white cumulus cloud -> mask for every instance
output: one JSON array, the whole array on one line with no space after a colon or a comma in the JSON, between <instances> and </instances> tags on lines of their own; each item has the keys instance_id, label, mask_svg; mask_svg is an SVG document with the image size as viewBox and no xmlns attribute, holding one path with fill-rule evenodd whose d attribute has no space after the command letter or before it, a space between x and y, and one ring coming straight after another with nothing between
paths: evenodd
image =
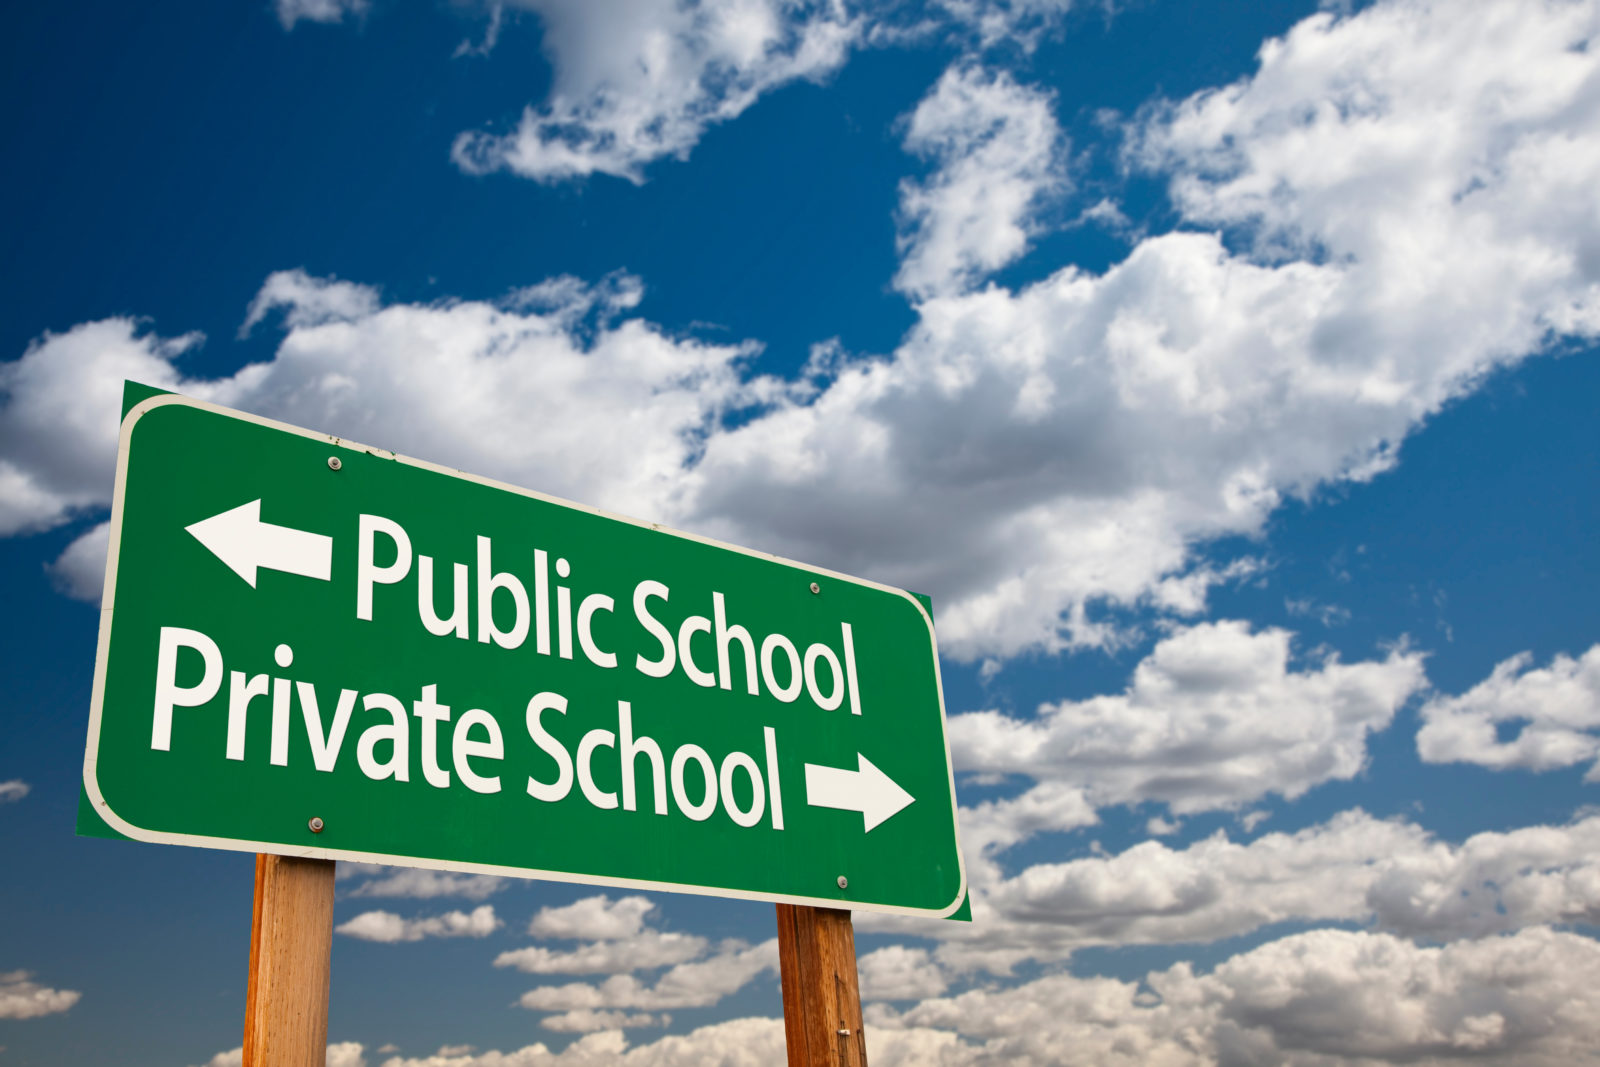
<instances>
[{"instance_id":1,"label":"white cumulus cloud","mask_svg":"<svg viewBox=\"0 0 1600 1067\"><path fill-rule=\"evenodd\" d=\"M646 927L645 920L658 907L649 898L635 895L614 900L603 894L584 898L562 907L543 907L531 920L527 932L537 938L584 941L573 949L553 949L541 945L501 952L494 960L495 967L513 967L527 974L620 974L688 963L704 955L709 943L704 937Z\"/></svg>"},{"instance_id":2,"label":"white cumulus cloud","mask_svg":"<svg viewBox=\"0 0 1600 1067\"><path fill-rule=\"evenodd\" d=\"M513 967L525 973L540 974L614 974L684 963L701 956L709 945L704 937L676 932L664 932L651 929L621 940L589 942L571 950L555 950L538 945L503 952L494 959L495 967Z\"/></svg>"},{"instance_id":3,"label":"white cumulus cloud","mask_svg":"<svg viewBox=\"0 0 1600 1067\"><path fill-rule=\"evenodd\" d=\"M1178 813L1241 807L1274 792L1293 800L1324 781L1351 778L1365 766L1367 736L1388 726L1398 708L1426 683L1420 654L1396 649L1381 660L1345 664L1332 655L1297 670L1291 667L1291 634L1278 628L1252 632L1244 622L1223 621L1184 628L1161 640L1136 669L1124 693L1044 705L1034 718L1018 719L989 710L952 716L949 727L952 756L958 770L1024 774L1041 781L1073 783L1094 807L1161 801Z\"/></svg>"},{"instance_id":4,"label":"white cumulus cloud","mask_svg":"<svg viewBox=\"0 0 1600 1067\"><path fill-rule=\"evenodd\" d=\"M340 23L348 17L356 18L365 15L369 8L371 0L274 0L274 10L285 31L290 30L300 21L330 24Z\"/></svg>"},{"instance_id":5,"label":"white cumulus cloud","mask_svg":"<svg viewBox=\"0 0 1600 1067\"><path fill-rule=\"evenodd\" d=\"M556 1053L540 1042L509 1051L489 1050L476 1055L437 1055L415 1058L395 1056L382 1062L381 1067L613 1067L700 1067L710 1063L723 1067L762 1067L783 1061L786 1052L782 1019L743 1018L725 1021L678 1035L672 1035L632 1048L620 1029L610 1029L586 1035Z\"/></svg>"},{"instance_id":6,"label":"white cumulus cloud","mask_svg":"<svg viewBox=\"0 0 1600 1067\"><path fill-rule=\"evenodd\" d=\"M0 803L14 802L22 799L28 795L32 787L26 782L20 779L13 779L0 782Z\"/></svg>"},{"instance_id":7,"label":"white cumulus cloud","mask_svg":"<svg viewBox=\"0 0 1600 1067\"><path fill-rule=\"evenodd\" d=\"M106 562L109 548L110 522L102 522L94 525L73 540L58 558L47 566L47 571L59 591L72 598L92 603L100 602L104 586Z\"/></svg>"},{"instance_id":8,"label":"white cumulus cloud","mask_svg":"<svg viewBox=\"0 0 1600 1067\"><path fill-rule=\"evenodd\" d=\"M1263 48L1257 72L1235 84L1145 111L1131 127L1130 165L1169 181L1180 228L1141 240L1121 262L1096 275L1070 266L1028 285L946 293L917 303L917 322L889 358L848 361L811 389L750 377L742 362L755 348L672 337L627 310L629 287L536 286L544 303L385 304L354 283L275 274L256 308L283 307L286 334L274 358L221 380L184 378L175 362L196 338L161 339L120 318L44 336L0 372L0 533L42 529L106 505L120 378L133 377L406 453L934 595L943 649L963 659L1108 643L1120 637L1114 609L1151 607L1184 616L1203 611L1206 588L1241 572L1195 551L1216 537L1255 533L1286 496L1384 471L1409 433L1491 371L1600 329L1600 108L1588 105L1600 71L1596 5L1488 0L1480 4L1377 3L1350 15L1317 14ZM680 20L725 26L733 7L659 5L625 17L602 5L564 6L550 32L590 42L561 54L598 54L614 21L642 41L659 32L669 67ZM795 25L854 25L828 6L772 37L763 2L736 38L751 56L784 55ZM981 137L953 141L938 170L953 175L992 144ZM573 84L607 83L610 60L594 59Z\"/></svg>"},{"instance_id":9,"label":"white cumulus cloud","mask_svg":"<svg viewBox=\"0 0 1600 1067\"><path fill-rule=\"evenodd\" d=\"M890 945L860 956L857 961L860 987L860 996L863 1001L922 999L942 995L948 984L944 971L925 949L896 945Z\"/></svg>"},{"instance_id":10,"label":"white cumulus cloud","mask_svg":"<svg viewBox=\"0 0 1600 1067\"><path fill-rule=\"evenodd\" d=\"M491 905L484 904L467 913L453 910L439 915L407 919L397 914L381 910L365 912L335 927L335 932L362 940L387 943L413 942L432 937L485 937L502 925Z\"/></svg>"},{"instance_id":11,"label":"white cumulus cloud","mask_svg":"<svg viewBox=\"0 0 1600 1067\"><path fill-rule=\"evenodd\" d=\"M1584 1061L1600 1038L1600 945L1588 938L1536 928L1513 935L1425 948L1389 934L1320 929L1283 938L1223 961L1211 974L1199 975L1186 963L1148 974L1142 983L1057 974L1010 988L977 990L921 1003L901 1013L880 1005L868 1013L868 1044L899 1027L962 1035L964 1043L946 1047L941 1064L1142 1065L1284 1064L1293 1067L1329 1067L1336 1063L1479 1063L1549 1067Z\"/></svg>"},{"instance_id":12,"label":"white cumulus cloud","mask_svg":"<svg viewBox=\"0 0 1600 1067\"><path fill-rule=\"evenodd\" d=\"M515 5L538 13L544 30L544 48L554 68L554 85L543 105L526 107L516 128L507 132L469 131L458 136L451 154L460 167L474 173L503 170L547 182L603 173L640 182L647 164L664 157L685 158L709 126L737 117L768 91L799 79L819 79L841 66L859 36L860 24L840 0L636 0L623 4L578 4L555 0L514 0Z\"/></svg>"},{"instance_id":13,"label":"white cumulus cloud","mask_svg":"<svg viewBox=\"0 0 1600 1067\"><path fill-rule=\"evenodd\" d=\"M9 972L0 972L0 1019L26 1019L65 1012L78 1002L82 994L77 991L56 989L43 986L34 981L30 972L18 970Z\"/></svg>"},{"instance_id":14,"label":"white cumulus cloud","mask_svg":"<svg viewBox=\"0 0 1600 1067\"><path fill-rule=\"evenodd\" d=\"M365 897L429 899L444 897L457 897L473 900L482 900L504 889L508 883L506 878L483 875L469 875L417 868L389 868L385 874L360 883L349 892L349 897Z\"/></svg>"},{"instance_id":15,"label":"white cumulus cloud","mask_svg":"<svg viewBox=\"0 0 1600 1067\"><path fill-rule=\"evenodd\" d=\"M1423 724L1417 734L1417 752L1427 763L1466 762L1498 769L1548 770L1594 760L1600 748L1600 644L1577 658L1557 654L1547 667L1535 668L1531 654L1524 653L1498 663L1488 678L1460 696L1440 696L1428 701L1421 710ZM1512 736L1501 740L1500 726L1515 726ZM1593 781L1597 775L1596 764L1586 776Z\"/></svg>"},{"instance_id":16,"label":"white cumulus cloud","mask_svg":"<svg viewBox=\"0 0 1600 1067\"><path fill-rule=\"evenodd\" d=\"M620 1011L600 1011L585 1009L577 1009L549 1016L541 1020L541 1026L552 1031L587 1033L593 1031L656 1028L670 1024L671 1016L645 1013L632 1014Z\"/></svg>"},{"instance_id":17,"label":"white cumulus cloud","mask_svg":"<svg viewBox=\"0 0 1600 1067\"><path fill-rule=\"evenodd\" d=\"M1024 254L1038 209L1067 191L1063 137L1056 120L1052 95L1017 83L1010 75L963 63L950 67L909 118L904 145L909 151L936 160L937 170L925 180L901 183L901 263L895 286L916 297L958 290Z\"/></svg>"},{"instance_id":18,"label":"white cumulus cloud","mask_svg":"<svg viewBox=\"0 0 1600 1067\"><path fill-rule=\"evenodd\" d=\"M1588 938L1538 927L1514 934L1424 947L1387 933L1321 929L1280 938L1221 961L1208 975L1183 962L1133 981L1054 974L1012 986L928 998L901 1011L880 1003L868 1006L865 1032L870 1061L883 1067L935 1064L941 1067L1118 1067L1280 1064L1290 1067L1330 1067L1334 1064L1472 1063L1550 1067L1586 1061L1600 1035L1600 944ZM754 1067L784 1060L783 1020L743 1017L631 1047L618 1028L589 1034L558 1054L539 1043L514 1050L388 1058L381 1067L587 1067L594 1064Z\"/></svg>"},{"instance_id":19,"label":"white cumulus cloud","mask_svg":"<svg viewBox=\"0 0 1600 1067\"><path fill-rule=\"evenodd\" d=\"M316 278L299 269L275 272L268 277L251 303L239 331L242 338L273 311L284 310L284 325L292 330L340 322L355 322L371 315L379 309L378 293L372 287L331 278Z\"/></svg>"},{"instance_id":20,"label":"white cumulus cloud","mask_svg":"<svg viewBox=\"0 0 1600 1067\"><path fill-rule=\"evenodd\" d=\"M342 436L618 510L659 517L673 514L681 473L722 411L756 401L773 383L742 377L738 364L755 349L670 338L643 321L611 318L637 298L636 283L612 277L590 288L565 280L500 304L477 302L380 307L374 292L289 272L269 277L255 308L284 306L287 333L274 359L214 380L186 377L175 364L200 341L198 334L163 340L131 319L106 319L40 338L15 362L0 367L0 536L45 529L109 505L124 378L316 428L336 428ZM81 537L54 566L61 584L87 597L98 590L106 533L97 527Z\"/></svg>"},{"instance_id":21,"label":"white cumulus cloud","mask_svg":"<svg viewBox=\"0 0 1600 1067\"><path fill-rule=\"evenodd\" d=\"M1405 937L1445 940L1507 932L1539 924L1600 923L1600 817L1587 817L1563 826L1535 826L1473 835L1458 845L1440 841L1412 822L1377 819L1357 808L1293 833L1271 833L1243 843L1221 831L1181 848L1147 840L1116 854L1028 865L1008 876L995 862L973 862L973 923L960 925L864 914L858 924L866 931L895 931L938 940L934 958L947 969L1008 973L1020 961L1062 962L1079 948L1098 945L1208 943L1287 922L1350 922L1369 924Z\"/></svg>"},{"instance_id":22,"label":"white cumulus cloud","mask_svg":"<svg viewBox=\"0 0 1600 1067\"><path fill-rule=\"evenodd\" d=\"M54 527L79 512L109 505L109 477L114 465L123 379L209 398L215 393L208 383L185 378L174 364L204 340L194 333L165 340L142 332L134 319L114 318L78 325L63 333L47 333L30 345L21 358L0 365L0 392L7 402L0 409L0 536Z\"/></svg>"},{"instance_id":23,"label":"white cumulus cloud","mask_svg":"<svg viewBox=\"0 0 1600 1067\"><path fill-rule=\"evenodd\" d=\"M643 930L646 917L658 906L647 897L636 895L613 900L606 893L581 899L569 905L557 907L542 907L529 923L528 933L534 937L581 940L609 940L632 938Z\"/></svg>"},{"instance_id":24,"label":"white cumulus cloud","mask_svg":"<svg viewBox=\"0 0 1600 1067\"><path fill-rule=\"evenodd\" d=\"M1099 275L1068 267L1028 286L946 295L918 304L919 321L891 359L849 365L817 400L781 404L772 414L712 439L692 476L692 513L730 538L936 593L943 646L963 657L1106 641L1108 634L1088 618L1087 604L1137 605L1193 563L1193 546L1224 534L1253 534L1285 496L1374 475L1394 463L1398 443L1449 400L1471 390L1490 372L1572 337L1594 337L1600 314L1600 196L1590 178L1600 164L1600 109L1589 105L1600 62L1594 4L1378 4L1350 15L1318 14L1263 48L1258 72L1233 85L1146 112L1132 128L1132 165L1169 180L1181 228L1141 240L1124 260Z\"/></svg>"},{"instance_id":25,"label":"white cumulus cloud","mask_svg":"<svg viewBox=\"0 0 1600 1067\"><path fill-rule=\"evenodd\" d=\"M367 1067L363 1044L356 1042L340 1042L326 1045L324 1067ZM243 1059L243 1051L241 1047L215 1054L203 1067L242 1067Z\"/></svg>"},{"instance_id":26,"label":"white cumulus cloud","mask_svg":"<svg viewBox=\"0 0 1600 1067\"><path fill-rule=\"evenodd\" d=\"M557 1012L580 1010L631 1009L654 1011L711 1006L745 986L765 972L776 973L778 964L777 941L773 939L753 946L734 940L723 943L715 954L707 958L674 966L649 985L628 974L615 975L598 984L576 983L538 987L523 994L518 1003L531 1010Z\"/></svg>"}]
</instances>

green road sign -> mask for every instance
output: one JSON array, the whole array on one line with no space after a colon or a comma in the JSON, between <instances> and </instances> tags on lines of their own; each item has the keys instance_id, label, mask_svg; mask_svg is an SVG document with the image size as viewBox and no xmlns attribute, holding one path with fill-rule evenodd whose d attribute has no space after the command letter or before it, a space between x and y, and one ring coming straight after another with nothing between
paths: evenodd
<instances>
[{"instance_id":1,"label":"green road sign","mask_svg":"<svg viewBox=\"0 0 1600 1067\"><path fill-rule=\"evenodd\" d=\"M123 421L84 781L89 803L113 830L140 840L938 916L955 912L966 893L931 616L911 594L620 517L182 397L160 394L134 404Z\"/></svg>"}]
</instances>

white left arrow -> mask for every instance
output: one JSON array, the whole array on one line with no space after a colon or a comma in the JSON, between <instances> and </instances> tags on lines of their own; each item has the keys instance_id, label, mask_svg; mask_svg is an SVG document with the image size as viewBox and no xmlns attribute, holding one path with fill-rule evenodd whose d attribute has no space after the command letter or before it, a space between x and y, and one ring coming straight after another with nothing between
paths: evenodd
<instances>
[{"instance_id":1,"label":"white left arrow","mask_svg":"<svg viewBox=\"0 0 1600 1067\"><path fill-rule=\"evenodd\" d=\"M254 588L258 568L265 568L322 580L330 580L333 537L263 522L260 518L261 500L257 499L190 525L184 528Z\"/></svg>"},{"instance_id":2,"label":"white left arrow","mask_svg":"<svg viewBox=\"0 0 1600 1067\"><path fill-rule=\"evenodd\" d=\"M858 769L838 768L809 764L804 764L808 805L858 811L863 814L864 832L869 832L913 802L914 798L862 754L858 753Z\"/></svg>"}]
</instances>

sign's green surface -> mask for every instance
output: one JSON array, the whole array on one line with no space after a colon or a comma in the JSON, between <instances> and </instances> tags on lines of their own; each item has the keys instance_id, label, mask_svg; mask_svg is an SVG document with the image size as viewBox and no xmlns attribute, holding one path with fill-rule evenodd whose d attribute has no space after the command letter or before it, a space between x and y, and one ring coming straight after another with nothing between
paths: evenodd
<instances>
[{"instance_id":1,"label":"sign's green surface","mask_svg":"<svg viewBox=\"0 0 1600 1067\"><path fill-rule=\"evenodd\" d=\"M132 406L123 423L84 784L95 811L113 829L139 840L391 863L930 915L954 913L966 892L932 624L917 598L900 591L659 528L185 398L160 394Z\"/></svg>"}]
</instances>

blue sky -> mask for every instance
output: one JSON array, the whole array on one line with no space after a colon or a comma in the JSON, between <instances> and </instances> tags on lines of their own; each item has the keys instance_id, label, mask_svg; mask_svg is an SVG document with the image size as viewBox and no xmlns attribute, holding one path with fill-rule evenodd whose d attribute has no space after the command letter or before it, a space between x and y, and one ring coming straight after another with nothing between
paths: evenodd
<instances>
[{"instance_id":1,"label":"blue sky","mask_svg":"<svg viewBox=\"0 0 1600 1067\"><path fill-rule=\"evenodd\" d=\"M872 1063L1574 1063L1599 1044L1600 612L1596 612L1600 294L1600 5L1576 2L1199 4L960 0L924 5L721 0L616 4L280 0L247 4L31 5L4 36L8 297L0 308L0 588L6 612L0 790L0 1064L236 1064L253 884L248 855L74 837L121 385L127 378L933 595L975 918L971 925L856 916ZM770 905L341 865L328 1062L403 1067L772 1061L783 1045Z\"/></svg>"}]
</instances>

